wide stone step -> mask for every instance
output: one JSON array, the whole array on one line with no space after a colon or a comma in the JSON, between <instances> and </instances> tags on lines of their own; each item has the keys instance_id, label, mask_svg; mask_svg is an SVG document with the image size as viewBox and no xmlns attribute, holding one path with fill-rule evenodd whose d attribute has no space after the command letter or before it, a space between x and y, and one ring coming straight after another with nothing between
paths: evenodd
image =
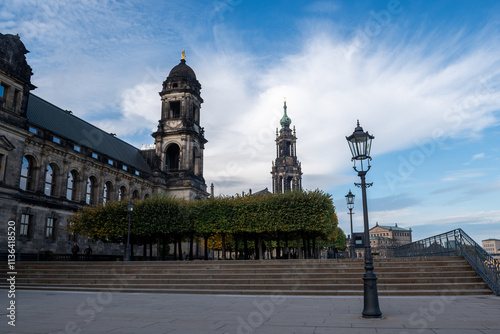
<instances>
[{"instance_id":1,"label":"wide stone step","mask_svg":"<svg viewBox=\"0 0 500 334\"><path fill-rule=\"evenodd\" d=\"M157 273L128 273L119 275L101 272L96 274L75 272L60 272L54 271L50 273L41 272L20 274L18 271L17 279L30 278L42 278L47 279L51 278L72 279L87 279L91 278L98 279L115 279L123 277L131 279L169 279L178 278L183 280L192 279L239 279L249 277L273 278L280 279L288 278L301 279L316 279L321 278L326 279L360 277L364 274L364 270L360 270L353 275L353 273L335 273L327 272L320 273L314 272L290 273L262 273L251 275L244 273L235 274L213 273L165 273L161 272ZM377 273L377 277L382 278L392 278L423 277L427 278L434 277L478 277L474 271L469 270L467 271L423 272L412 272L411 275L407 272L387 272Z\"/></svg>"},{"instance_id":2,"label":"wide stone step","mask_svg":"<svg viewBox=\"0 0 500 334\"><path fill-rule=\"evenodd\" d=\"M286 295L363 295L364 262L360 260L344 259L342 260L272 260L250 261L188 261L166 262L54 262L50 263L34 262L21 262L16 264L16 289L33 289L83 291L119 292L180 293L229 294L262 294L266 295L279 293ZM492 294L488 287L464 259L457 257L445 258L387 259L377 259L374 265L378 280L378 290L380 295L395 296L405 296L455 294L459 295L474 294ZM6 272L0 274L0 287L7 287Z\"/></svg>"},{"instance_id":3,"label":"wide stone step","mask_svg":"<svg viewBox=\"0 0 500 334\"><path fill-rule=\"evenodd\" d=\"M96 292L107 293L119 293L123 292L130 293L163 293L186 294L221 294L244 295L270 295L270 290L233 290L229 292L228 290L219 290L215 289L211 290L187 289L159 289L157 288L149 289L129 287L121 287L115 288L109 287L103 288L74 286L70 287L34 286L20 286L19 289L42 290L67 291ZM404 292L397 290L385 290L379 291L379 296L448 296L471 295L491 295L492 293L490 289L462 290L456 290L449 289L445 290L405 290ZM363 296L363 290L291 290L289 291L283 290L281 291L271 291L271 295L316 296Z\"/></svg>"},{"instance_id":4,"label":"wide stone step","mask_svg":"<svg viewBox=\"0 0 500 334\"><path fill-rule=\"evenodd\" d=\"M116 281L120 284L179 284L186 283L203 285L204 284L226 284L230 283L235 285L248 284L283 284L287 285L306 284L348 284L354 281L362 281L361 276L357 277L347 277L341 278L337 277L323 278L297 277L293 278L287 277L270 277L264 278L260 277L250 278L209 278L205 277L199 278L180 278L174 277L166 278L162 277L150 278L138 278L123 276L116 279L88 277L87 278L47 277L17 277L16 282L23 284L42 284L46 283L50 284L65 283L74 285L79 284L96 284L112 282ZM402 278L386 277L379 277L378 284L384 284L388 283L395 284L438 284L459 283L482 282L481 277L474 277L406 277Z\"/></svg>"}]
</instances>

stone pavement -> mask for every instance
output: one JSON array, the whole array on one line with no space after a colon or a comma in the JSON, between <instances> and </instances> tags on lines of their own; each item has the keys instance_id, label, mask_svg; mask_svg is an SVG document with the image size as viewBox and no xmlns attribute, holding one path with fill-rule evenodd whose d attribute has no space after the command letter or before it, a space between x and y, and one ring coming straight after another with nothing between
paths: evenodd
<instances>
[{"instance_id":1,"label":"stone pavement","mask_svg":"<svg viewBox=\"0 0 500 334\"><path fill-rule=\"evenodd\" d=\"M194 333L211 334L243 334L256 333L260 334L325 333L370 334L374 333L393 334L461 334L472 333L495 334L500 333L500 297L493 296L431 297L379 297L380 305L384 318L375 320L360 318L363 306L363 297L300 297L275 295L271 296L248 296L172 294L124 293L94 292L90 293L50 291L16 291L15 302L16 310L15 327L8 325L9 299L6 290L0 290L0 333L59 334L67 333L76 334L190 334Z\"/></svg>"}]
</instances>

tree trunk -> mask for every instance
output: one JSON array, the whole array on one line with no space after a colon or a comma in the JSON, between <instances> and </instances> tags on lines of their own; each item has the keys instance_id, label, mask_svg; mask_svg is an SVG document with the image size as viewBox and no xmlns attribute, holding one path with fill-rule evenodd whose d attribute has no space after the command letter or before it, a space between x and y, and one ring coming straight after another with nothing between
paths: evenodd
<instances>
[{"instance_id":1,"label":"tree trunk","mask_svg":"<svg viewBox=\"0 0 500 334\"><path fill-rule=\"evenodd\" d=\"M312 240L312 246L313 254L313 258L316 259L318 258L316 248L316 237L313 237Z\"/></svg>"},{"instance_id":2,"label":"tree trunk","mask_svg":"<svg viewBox=\"0 0 500 334\"><path fill-rule=\"evenodd\" d=\"M161 256L162 261L165 261L166 257L166 238L164 235L161 239L161 245L162 243L161 252L162 253Z\"/></svg>"},{"instance_id":3,"label":"tree trunk","mask_svg":"<svg viewBox=\"0 0 500 334\"><path fill-rule=\"evenodd\" d=\"M248 248L248 242L246 237L245 234L243 238L244 246L244 259L247 260L249 259Z\"/></svg>"},{"instance_id":4,"label":"tree trunk","mask_svg":"<svg viewBox=\"0 0 500 334\"><path fill-rule=\"evenodd\" d=\"M209 239L208 235L204 235L204 260L208 260L208 237Z\"/></svg>"},{"instance_id":5,"label":"tree trunk","mask_svg":"<svg viewBox=\"0 0 500 334\"><path fill-rule=\"evenodd\" d=\"M190 241L189 256L189 260L193 261L193 249L194 237L194 233L191 233L190 236Z\"/></svg>"},{"instance_id":6,"label":"tree trunk","mask_svg":"<svg viewBox=\"0 0 500 334\"><path fill-rule=\"evenodd\" d=\"M234 236L235 246L235 260L238 260L238 236L236 235Z\"/></svg>"},{"instance_id":7,"label":"tree trunk","mask_svg":"<svg viewBox=\"0 0 500 334\"><path fill-rule=\"evenodd\" d=\"M175 236L173 239L173 247L174 251L173 255L175 261L176 260L178 259L177 250L177 240Z\"/></svg>"},{"instance_id":8,"label":"tree trunk","mask_svg":"<svg viewBox=\"0 0 500 334\"><path fill-rule=\"evenodd\" d=\"M303 248L304 254L304 258L307 259L309 258L309 254L308 241L306 236L304 232L302 232Z\"/></svg>"},{"instance_id":9,"label":"tree trunk","mask_svg":"<svg viewBox=\"0 0 500 334\"><path fill-rule=\"evenodd\" d=\"M285 249L286 251L284 255L286 256L286 259L290 259L290 251L288 241L288 233L285 233Z\"/></svg>"},{"instance_id":10,"label":"tree trunk","mask_svg":"<svg viewBox=\"0 0 500 334\"><path fill-rule=\"evenodd\" d=\"M221 244L222 250L222 256L223 260L226 260L226 256L225 239L225 233L222 233L221 240L222 238L222 246Z\"/></svg>"},{"instance_id":11,"label":"tree trunk","mask_svg":"<svg viewBox=\"0 0 500 334\"><path fill-rule=\"evenodd\" d=\"M280 239L280 233L281 232L277 231L277 240L276 257L277 259L281 258L281 254Z\"/></svg>"},{"instance_id":12,"label":"tree trunk","mask_svg":"<svg viewBox=\"0 0 500 334\"><path fill-rule=\"evenodd\" d=\"M255 260L259 260L260 259L259 256L260 255L259 252L260 248L259 244L259 240L256 234L254 237L254 258Z\"/></svg>"},{"instance_id":13,"label":"tree trunk","mask_svg":"<svg viewBox=\"0 0 500 334\"><path fill-rule=\"evenodd\" d=\"M183 237L179 236L178 245L178 252L179 260L183 260L182 249L182 238Z\"/></svg>"},{"instance_id":14,"label":"tree trunk","mask_svg":"<svg viewBox=\"0 0 500 334\"><path fill-rule=\"evenodd\" d=\"M299 231L296 232L297 249L297 254L299 259L303 259L302 248L301 246L300 235Z\"/></svg>"},{"instance_id":15,"label":"tree trunk","mask_svg":"<svg viewBox=\"0 0 500 334\"><path fill-rule=\"evenodd\" d=\"M260 235L258 235L258 243L259 255L259 259L264 259L263 254L262 241Z\"/></svg>"}]
</instances>

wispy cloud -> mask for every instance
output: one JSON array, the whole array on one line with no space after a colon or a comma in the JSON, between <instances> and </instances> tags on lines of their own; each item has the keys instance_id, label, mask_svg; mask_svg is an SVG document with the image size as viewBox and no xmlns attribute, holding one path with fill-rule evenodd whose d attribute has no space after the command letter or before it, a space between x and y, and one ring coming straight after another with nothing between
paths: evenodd
<instances>
[{"instance_id":1,"label":"wispy cloud","mask_svg":"<svg viewBox=\"0 0 500 334\"><path fill-rule=\"evenodd\" d=\"M467 162L463 164L465 165L469 165L476 160L481 159L482 159L486 156L485 155L484 153L480 153L473 155L473 157Z\"/></svg>"},{"instance_id":2,"label":"wispy cloud","mask_svg":"<svg viewBox=\"0 0 500 334\"><path fill-rule=\"evenodd\" d=\"M448 182L461 181L469 179L476 179L484 176L485 174L484 170L476 169L463 169L465 170L460 170L450 171L446 173L447 177L446 175L441 181Z\"/></svg>"}]
</instances>

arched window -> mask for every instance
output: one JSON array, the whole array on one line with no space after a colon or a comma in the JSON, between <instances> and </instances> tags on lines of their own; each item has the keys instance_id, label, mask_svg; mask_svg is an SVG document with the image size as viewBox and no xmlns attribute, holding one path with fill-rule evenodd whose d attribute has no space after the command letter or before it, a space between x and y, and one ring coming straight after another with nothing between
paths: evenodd
<instances>
[{"instance_id":1,"label":"arched window","mask_svg":"<svg viewBox=\"0 0 500 334\"><path fill-rule=\"evenodd\" d=\"M144 199L148 199L149 198L149 194L145 194L144 197Z\"/></svg>"},{"instance_id":2,"label":"arched window","mask_svg":"<svg viewBox=\"0 0 500 334\"><path fill-rule=\"evenodd\" d=\"M118 200L121 201L126 199L126 188L125 186L121 186L119 189L118 196Z\"/></svg>"},{"instance_id":3,"label":"arched window","mask_svg":"<svg viewBox=\"0 0 500 334\"><path fill-rule=\"evenodd\" d=\"M132 195L132 199L137 199L139 198L139 194L138 190L134 190Z\"/></svg>"},{"instance_id":4,"label":"arched window","mask_svg":"<svg viewBox=\"0 0 500 334\"><path fill-rule=\"evenodd\" d=\"M54 166L49 164L46 169L45 179L44 194L47 196L54 196L55 188L55 168Z\"/></svg>"},{"instance_id":5,"label":"arched window","mask_svg":"<svg viewBox=\"0 0 500 334\"><path fill-rule=\"evenodd\" d=\"M87 179L86 194L86 202L88 205L92 205L96 204L96 196L97 182L96 177L92 176Z\"/></svg>"},{"instance_id":6,"label":"arched window","mask_svg":"<svg viewBox=\"0 0 500 334\"><path fill-rule=\"evenodd\" d=\"M68 173L68 178L66 194L66 198L69 200L75 200L76 192L77 176L78 174L76 170L73 170Z\"/></svg>"},{"instance_id":7,"label":"arched window","mask_svg":"<svg viewBox=\"0 0 500 334\"><path fill-rule=\"evenodd\" d=\"M166 172L170 172L177 171L179 170L180 158L180 150L178 145L174 144L173 144L168 147L168 148L166 152L167 157L167 161Z\"/></svg>"},{"instance_id":8,"label":"arched window","mask_svg":"<svg viewBox=\"0 0 500 334\"><path fill-rule=\"evenodd\" d=\"M111 200L111 194L113 189L112 184L112 183L108 181L104 184L103 195L103 203L105 204L109 201Z\"/></svg>"},{"instance_id":9,"label":"arched window","mask_svg":"<svg viewBox=\"0 0 500 334\"><path fill-rule=\"evenodd\" d=\"M25 190L33 190L33 181L34 160L33 158L29 156L25 156L22 161L22 165L20 181L20 189Z\"/></svg>"}]
</instances>

